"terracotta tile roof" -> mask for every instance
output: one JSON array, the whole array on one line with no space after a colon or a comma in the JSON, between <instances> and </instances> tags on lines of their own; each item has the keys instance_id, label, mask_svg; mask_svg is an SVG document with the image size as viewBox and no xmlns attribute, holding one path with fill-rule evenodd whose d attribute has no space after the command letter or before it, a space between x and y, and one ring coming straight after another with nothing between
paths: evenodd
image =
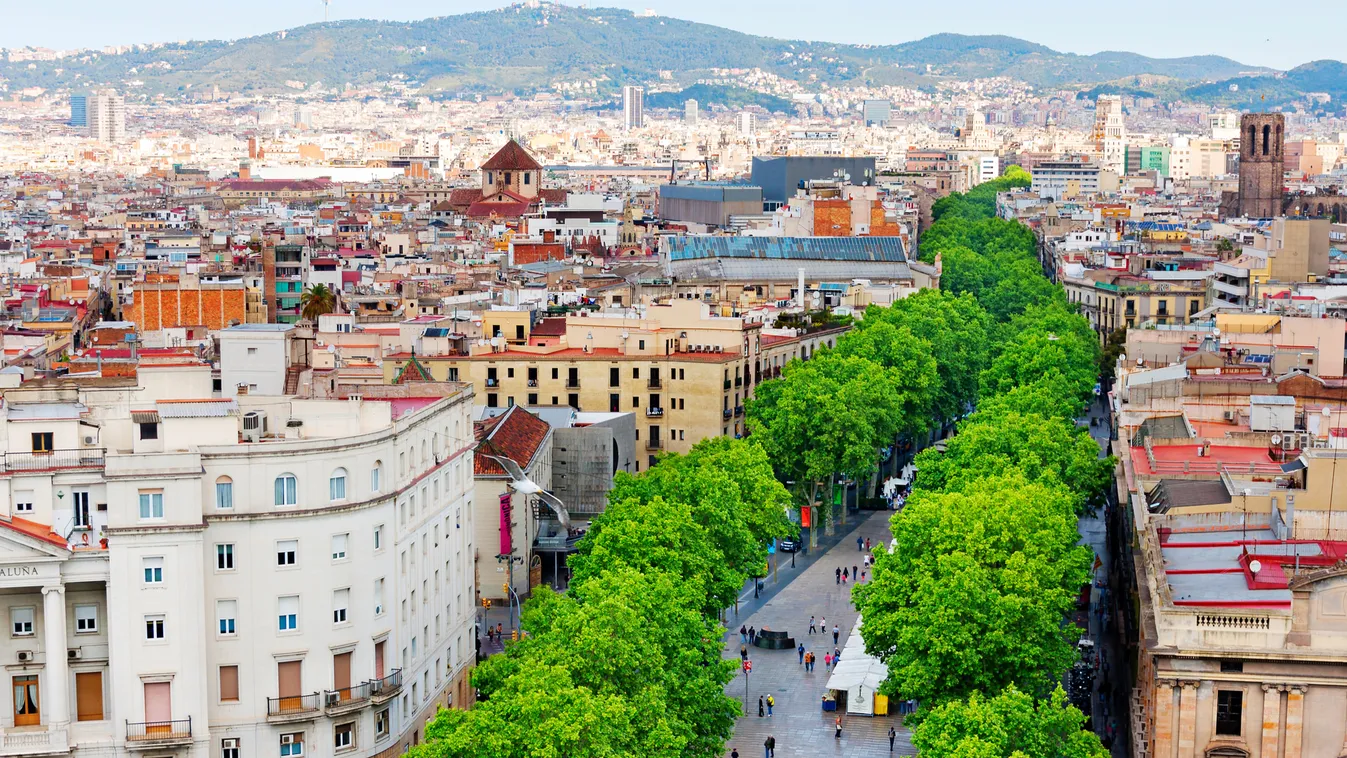
<instances>
[{"instance_id":1,"label":"terracotta tile roof","mask_svg":"<svg viewBox=\"0 0 1347 758\"><path fill-rule=\"evenodd\" d=\"M566 332L566 318L543 318L530 332L532 336L563 336Z\"/></svg>"},{"instance_id":2,"label":"terracotta tile roof","mask_svg":"<svg viewBox=\"0 0 1347 758\"><path fill-rule=\"evenodd\" d=\"M474 472L475 476L506 477L506 472L499 464L487 456L506 457L516 462L526 472L550 433L551 427L547 422L517 406L513 406L502 415L477 423L474 430L478 443L474 457Z\"/></svg>"},{"instance_id":3,"label":"terracotta tile roof","mask_svg":"<svg viewBox=\"0 0 1347 758\"><path fill-rule=\"evenodd\" d=\"M550 204L560 205L565 204L570 193L568 189L552 188L539 190L538 198Z\"/></svg>"},{"instance_id":4,"label":"terracotta tile roof","mask_svg":"<svg viewBox=\"0 0 1347 758\"><path fill-rule=\"evenodd\" d=\"M541 170L542 166L528 154L526 150L514 140L510 140L493 156L480 167L484 170Z\"/></svg>"},{"instance_id":5,"label":"terracotta tile roof","mask_svg":"<svg viewBox=\"0 0 1347 758\"><path fill-rule=\"evenodd\" d=\"M8 521L0 520L0 524L30 537L41 540L62 548L67 548L67 542L55 533L46 525L18 517L13 517Z\"/></svg>"},{"instance_id":6,"label":"terracotta tile roof","mask_svg":"<svg viewBox=\"0 0 1347 758\"><path fill-rule=\"evenodd\" d=\"M467 210L466 215L471 218L485 218L494 215L505 218L522 216L528 213L530 209L530 204L525 202L493 202L479 201L473 203Z\"/></svg>"},{"instance_id":7,"label":"terracotta tile roof","mask_svg":"<svg viewBox=\"0 0 1347 758\"><path fill-rule=\"evenodd\" d=\"M453 208L466 207L477 201L481 200L484 196L480 189L473 188L451 189L448 202Z\"/></svg>"}]
</instances>

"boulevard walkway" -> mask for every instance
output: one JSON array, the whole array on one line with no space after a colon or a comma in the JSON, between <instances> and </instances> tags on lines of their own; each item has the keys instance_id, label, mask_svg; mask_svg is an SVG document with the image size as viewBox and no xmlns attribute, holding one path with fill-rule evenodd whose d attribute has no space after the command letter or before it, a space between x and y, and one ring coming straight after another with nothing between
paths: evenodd
<instances>
[{"instance_id":1,"label":"boulevard walkway","mask_svg":"<svg viewBox=\"0 0 1347 758\"><path fill-rule=\"evenodd\" d=\"M888 521L893 511L862 513L837 531L849 530L824 552L821 544L809 564L781 574L779 587L768 576L766 596L754 604L751 584L747 589L738 614L732 609L727 613L726 657L738 660L740 625L788 632L819 657L815 672L806 674L795 650L772 651L749 647L753 670L748 679L749 714L740 718L724 755L737 748L742 758L763 756L763 743L769 734L775 736L779 758L831 756L890 756L887 733L891 725L899 731L892 755L915 755L900 716L843 716L843 738L834 739L833 714L821 712L821 698L829 675L824 666L824 653L833 650L832 625L841 628L836 648L843 647L858 616L850 601L851 583L841 587L835 583L835 568L862 564L862 553L857 551L856 536L869 537L874 545L886 545L891 538ZM772 718L757 717L757 697L773 694L776 704ZM745 694L745 676L741 673L725 688L728 695L742 701ZM827 633L807 634L810 614L818 618L827 617Z\"/></svg>"}]
</instances>

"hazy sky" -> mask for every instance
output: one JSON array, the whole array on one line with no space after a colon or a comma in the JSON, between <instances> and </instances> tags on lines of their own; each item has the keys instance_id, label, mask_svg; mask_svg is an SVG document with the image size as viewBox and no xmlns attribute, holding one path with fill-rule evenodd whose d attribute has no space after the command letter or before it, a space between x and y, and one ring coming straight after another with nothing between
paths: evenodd
<instances>
[{"instance_id":1,"label":"hazy sky","mask_svg":"<svg viewBox=\"0 0 1347 758\"><path fill-rule=\"evenodd\" d=\"M1067 52L1091 53L1103 50L1124 50L1159 57L1220 54L1251 64L1289 68L1308 61L1325 58L1347 59L1347 48L1342 25L1343 0L1304 0L1291 4L1254 0L1132 0L1099 3L1095 0L955 0L944 2L899 0L625 0L597 0L589 6L641 9L764 35L841 42L889 44L916 39L938 32L1012 35ZM62 48L186 39L239 38L323 20L322 0L118 0L0 0L0 47L31 45ZM407 20L501 7L503 0L331 0L330 18L375 18Z\"/></svg>"}]
</instances>

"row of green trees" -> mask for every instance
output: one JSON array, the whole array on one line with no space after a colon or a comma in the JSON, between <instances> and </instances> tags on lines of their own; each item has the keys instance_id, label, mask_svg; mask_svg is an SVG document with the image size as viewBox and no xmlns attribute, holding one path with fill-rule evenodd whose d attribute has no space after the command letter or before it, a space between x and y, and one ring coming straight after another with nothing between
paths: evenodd
<instances>
[{"instance_id":1,"label":"row of green trees","mask_svg":"<svg viewBox=\"0 0 1347 758\"><path fill-rule=\"evenodd\" d=\"M639 477L619 474L605 513L594 521L570 563L574 575L566 595L541 586L523 607L521 624L527 636L477 667L472 681L485 699L470 710L443 710L426 729L426 742L412 750L414 758L582 758L588 756L717 756L730 736L741 706L724 692L737 669L734 661L724 659L719 611L733 604L747 577L761 575L771 541L794 532L786 516L790 498L761 447L743 440L710 438L684 456L668 456Z\"/></svg>"},{"instance_id":2,"label":"row of green trees","mask_svg":"<svg viewBox=\"0 0 1347 758\"><path fill-rule=\"evenodd\" d=\"M1075 421L1093 394L1099 346L1087 322L1069 307L1061 291L1042 275L1033 234L1023 225L995 217L995 193L1028 183L1028 175L1013 166L1001 179L935 203L936 224L923 236L922 257L942 264L942 293L924 296L964 302L965 321L976 323L986 339L963 348L978 357L953 370L969 389L959 399L976 398L976 410L961 421L943 453L927 449L916 458L918 474L905 508L892 519L893 548L878 554L872 581L853 590L868 651L888 663L888 692L924 704L914 722L913 743L925 755L999 757L1021 753L1032 758L1103 756L1097 737L1081 730L1086 717L1069 704L1058 683L1074 661L1079 629L1065 621L1081 587L1089 579L1092 555L1078 544L1077 515L1109 486L1111 462L1098 460L1098 447ZM946 407L946 415L969 406Z\"/></svg>"}]
</instances>

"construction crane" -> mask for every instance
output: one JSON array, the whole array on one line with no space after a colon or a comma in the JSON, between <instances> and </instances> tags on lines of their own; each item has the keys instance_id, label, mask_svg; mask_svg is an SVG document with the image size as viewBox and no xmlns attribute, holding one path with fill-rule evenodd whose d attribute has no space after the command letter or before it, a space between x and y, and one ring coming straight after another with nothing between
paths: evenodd
<instances>
[{"instance_id":1,"label":"construction crane","mask_svg":"<svg viewBox=\"0 0 1347 758\"><path fill-rule=\"evenodd\" d=\"M677 159L673 159L671 163L670 184L675 183L677 168L680 162L686 164L691 163L704 165L705 178L708 183L711 179L710 157L694 160L685 160L681 161Z\"/></svg>"}]
</instances>

